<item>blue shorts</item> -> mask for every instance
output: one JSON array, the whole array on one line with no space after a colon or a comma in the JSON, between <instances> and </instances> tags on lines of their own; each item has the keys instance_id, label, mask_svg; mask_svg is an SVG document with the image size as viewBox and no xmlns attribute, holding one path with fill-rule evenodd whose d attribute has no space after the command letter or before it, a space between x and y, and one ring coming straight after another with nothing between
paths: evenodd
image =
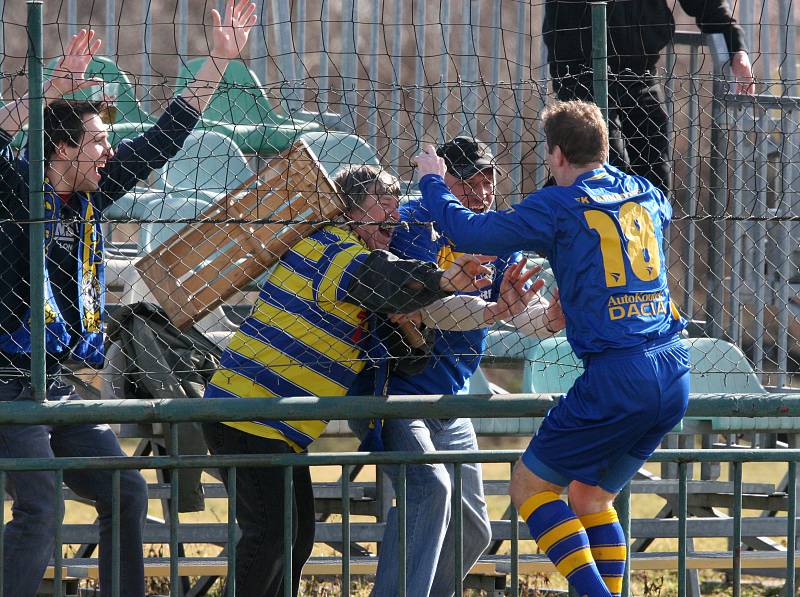
<instances>
[{"instance_id":1,"label":"blue shorts","mask_svg":"<svg viewBox=\"0 0 800 597\"><path fill-rule=\"evenodd\" d=\"M658 446L664 436L681 421L688 403L690 362L687 348L677 336L653 341L637 348L611 351L587 357L585 370L566 395L549 412L521 458L527 467L542 479L560 486L567 486L573 479L616 493L623 487Z\"/></svg>"}]
</instances>

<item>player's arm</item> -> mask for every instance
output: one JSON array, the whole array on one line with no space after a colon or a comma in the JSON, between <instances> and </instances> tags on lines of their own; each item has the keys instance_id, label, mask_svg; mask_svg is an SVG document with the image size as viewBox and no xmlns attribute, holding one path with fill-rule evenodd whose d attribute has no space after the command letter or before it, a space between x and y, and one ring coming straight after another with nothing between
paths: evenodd
<instances>
[{"instance_id":1,"label":"player's arm","mask_svg":"<svg viewBox=\"0 0 800 597\"><path fill-rule=\"evenodd\" d=\"M445 168L444 160L436 155L434 146L429 145L415 158L420 178L419 185L423 198L423 205L437 224L452 241L463 251L488 254L506 254L521 250L530 250L546 255L550 252L555 232L552 214L545 201L537 194L531 195L512 209L477 214L462 206L452 194L443 179Z\"/></svg>"}]
</instances>

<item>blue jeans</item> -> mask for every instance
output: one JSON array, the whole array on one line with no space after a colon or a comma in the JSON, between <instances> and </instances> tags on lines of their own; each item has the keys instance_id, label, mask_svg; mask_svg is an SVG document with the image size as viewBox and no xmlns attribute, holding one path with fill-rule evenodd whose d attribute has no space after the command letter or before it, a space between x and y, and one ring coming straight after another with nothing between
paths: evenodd
<instances>
[{"instance_id":1,"label":"blue jeans","mask_svg":"<svg viewBox=\"0 0 800 597\"><path fill-rule=\"evenodd\" d=\"M13 500L11 521L6 525L4 545L4 597L34 597L53 553L55 527L63 518L63 503L56 505L55 494L61 495L61 489L55 486L56 475L51 471L7 472L7 489ZM81 424L56 426L38 425L0 425L0 457L15 459L65 457L125 456L114 433L107 425ZM145 594L143 560L142 534L147 512L147 489L145 481L138 471L122 469L120 478L120 594L124 597L141 597ZM101 597L111 596L112 470L65 470L64 481L78 496L95 502L99 520L99 565ZM19 379L0 379L0 401L31 399L30 387ZM48 400L78 399L73 387L54 382L48 388Z\"/></svg>"},{"instance_id":2,"label":"blue jeans","mask_svg":"<svg viewBox=\"0 0 800 597\"><path fill-rule=\"evenodd\" d=\"M407 595L441 597L453 594L456 569L454 531L451 521L451 501L453 481L453 466L437 464L406 466L406 531ZM426 419L385 420L383 427L383 441L386 451L430 452L452 450L477 450L477 441L471 419L448 420ZM481 470L478 464L463 464L462 469L463 557L462 578L486 549L491 539L491 529L483 490ZM389 513L381 548L373 595L377 597L392 597L398 593L398 528L396 508L392 508ZM368 420L353 420L348 423L359 438L366 432ZM390 466L387 471L396 490L398 478L398 467Z\"/></svg>"}]
</instances>

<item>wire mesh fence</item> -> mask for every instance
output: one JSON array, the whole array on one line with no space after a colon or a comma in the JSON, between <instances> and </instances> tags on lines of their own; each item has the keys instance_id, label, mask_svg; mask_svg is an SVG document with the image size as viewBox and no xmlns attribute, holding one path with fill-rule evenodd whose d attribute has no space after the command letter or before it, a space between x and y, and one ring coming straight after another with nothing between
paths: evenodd
<instances>
[{"instance_id":1,"label":"wire mesh fence","mask_svg":"<svg viewBox=\"0 0 800 597\"><path fill-rule=\"evenodd\" d=\"M103 85L78 94L82 99L115 98L102 110L117 157L99 156L101 167L119 166L123 172L103 179L112 189L90 209L103 215L91 247L99 255L101 234L106 235L105 283L111 308L144 300L160 304L181 328L190 321L222 348L252 305L273 259L323 221L353 231L352 221L306 197L307 191L322 193L318 184L350 165L370 164L397 177L399 204L413 206L417 197L412 158L427 141L439 145L460 135L484 140L495 168L492 208L506 208L547 183L546 147L539 114L552 98L592 98L589 8L566 17L565 9L538 2L401 3L257 3L259 25L214 90L201 116L170 113L169 104L194 85L214 42L209 2L109 3L48 2L45 7L45 74L63 78L67 73L53 71L74 33L92 27L106 44L92 58L85 75L102 79ZM611 162L649 177L670 194L675 211L669 239L669 271L674 302L693 323L689 332L726 340L742 350L763 385L785 387L795 369L797 242L794 201L797 156L793 3L738 3L739 29L719 23L719 15L698 15L702 34L672 33L669 10L625 38L627 11L643 10L635 3L620 3L609 11ZM23 5L3 6L3 95L7 101L18 99L27 88ZM87 208L66 200L49 233L66 254L77 252ZM756 76L755 95L741 94L730 68L737 49L748 50ZM286 151L301 140L319 163L312 173L286 173ZM21 325L27 294L20 285L11 290L7 317ZM309 205L270 205L262 197L279 188ZM740 355L708 364L709 372L734 373ZM449 355L476 361L482 349L480 341L469 350L449 345ZM52 277L73 278L74 258L67 256ZM97 304L102 293L97 276L94 289L79 304ZM25 145L24 132L7 142L12 154ZM72 280L62 299L75 315ZM433 260L446 257L447 243L437 239ZM161 118L160 135L139 137ZM75 338L66 341L57 360L75 348ZM149 262L164 269L158 278L144 267ZM688 28L692 19L671 7ZM169 259L182 266L169 275ZM183 280L193 268L205 274ZM285 231L302 224L286 242ZM384 231L393 230L391 213Z\"/></svg>"}]
</instances>

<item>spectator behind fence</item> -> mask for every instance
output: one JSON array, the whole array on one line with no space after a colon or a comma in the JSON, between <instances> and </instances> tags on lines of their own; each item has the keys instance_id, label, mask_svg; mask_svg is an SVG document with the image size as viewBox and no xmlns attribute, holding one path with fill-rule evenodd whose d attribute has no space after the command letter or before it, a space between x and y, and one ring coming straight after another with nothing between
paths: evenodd
<instances>
[{"instance_id":1,"label":"spectator behind fence","mask_svg":"<svg viewBox=\"0 0 800 597\"><path fill-rule=\"evenodd\" d=\"M443 182L445 167L431 146L417 160L424 206L454 242L468 250L504 253L515 250L531 250L548 257L559 287L569 343L586 368L563 399L550 410L512 474L510 492L513 503L530 528L532 537L581 596L604 597L620 595L627 545L612 500L646 461L664 437L682 418L688 403L690 356L678 333L686 326L670 298L663 236L673 213L667 197L647 179L625 174L607 163L607 129L600 110L592 103L574 101L553 103L542 112L549 168L558 185L539 189L509 210L477 214L463 208ZM559 498L568 486L570 506Z\"/></svg>"},{"instance_id":2,"label":"spectator behind fence","mask_svg":"<svg viewBox=\"0 0 800 597\"><path fill-rule=\"evenodd\" d=\"M422 310L423 323L445 331L435 331L432 355L423 371L412 374L395 369L390 372L385 392L392 395L435 394L458 394L469 390L468 380L476 370L485 349L488 326L503 318L530 334L552 334L564 327L557 299L552 306L535 294L541 284L516 294L513 286L535 274L538 267L520 277L525 264L520 253L512 253L492 261L493 283L465 302L463 295ZM453 593L455 576L454 527L451 523L452 465L407 465L406 512L408 595L444 597ZM494 202L495 170L494 158L486 144L468 137L456 137L437 149L448 165L444 180L462 204L477 214L490 210ZM478 450L477 440L471 419L455 417L448 419L392 419L383 422L382 436L384 448L395 451L431 452L449 450ZM412 199L400 208L401 219L410 225L395 232L389 249L399 257L420 259L445 267L461 255L417 199ZM462 468L463 554L462 575L468 572L490 543L491 529L484 495L480 464L464 464ZM391 509L387 520L373 593L375 597L392 596L398 594L398 529L396 508ZM370 394L377 369L363 371L353 393ZM350 427L363 438L368 431L368 420L350 420ZM393 483L397 483L397 467L387 467Z\"/></svg>"},{"instance_id":3,"label":"spectator behind fence","mask_svg":"<svg viewBox=\"0 0 800 597\"><path fill-rule=\"evenodd\" d=\"M61 362L70 358L98 368L104 361L104 296L103 239L100 213L178 152L214 92L228 61L238 56L255 21L255 5L244 0L235 5L229 0L223 18L213 9L213 50L194 82L170 104L154 126L140 136L113 149L109 144L102 103L61 100L63 95L100 83L82 78L92 57L102 45L92 29L73 36L45 88L46 106L44 117L45 196L45 291L47 400L79 399L74 387L61 380ZM29 221L28 152L14 158L9 144L28 118L28 97L23 97L0 108L0 238L5 249L0 262L0 401L30 400L31 339L30 334L28 226L19 222ZM13 499L12 518L6 527L4 543L4 597L34 597L54 548L54 532L64 512L55 505L55 472L8 472L8 490ZM0 458L96 456L125 456L108 425L75 424L71 425L0 425ZM141 597L145 594L142 537L147 508L147 487L139 471L122 470L120 477L120 588L124 597ZM100 590L103 597L111 596L112 471L84 469L64 471L64 482L80 496L94 502L99 516L100 546Z\"/></svg>"},{"instance_id":4,"label":"spectator behind fence","mask_svg":"<svg viewBox=\"0 0 800 597\"><path fill-rule=\"evenodd\" d=\"M476 256L463 256L444 272L428 262L398 259L387 252L397 218L399 183L393 176L370 165L347 168L334 179L345 200L347 223L325 226L287 251L264 282L255 305L223 353L220 367L205 391L205 398L258 398L304 396L344 396L368 359L390 357L375 335L375 313L410 313L456 291L474 291L487 282L475 278L489 271ZM282 467L238 468L236 482L236 514L242 534L236 548L236 595L242 597L279 597L284 594L283 579L284 557L282 539L288 513L284 512L284 475ZM324 430L328 421L317 420L297 421L258 420L243 422L227 422L204 425L204 435L212 454L280 454L303 453ZM292 490L292 595L298 594L301 571L313 548L315 529L314 499L308 466L294 466Z\"/></svg>"},{"instance_id":5,"label":"spectator behind fence","mask_svg":"<svg viewBox=\"0 0 800 597\"><path fill-rule=\"evenodd\" d=\"M664 95L655 72L661 52L671 40L675 31L674 17L665 0L626 0L609 3L607 17L608 28L609 110L610 163L615 166L647 178L669 195L671 184L671 171L669 160L668 116L664 107ZM590 2L583 0L546 0L543 33L554 90L559 100L579 99L593 101L592 65L592 35ZM731 69L738 82L738 93L752 93L754 88L752 71L741 28L737 25L727 0L678 0L687 15L694 17L702 33L724 33L729 52Z\"/></svg>"}]
</instances>

